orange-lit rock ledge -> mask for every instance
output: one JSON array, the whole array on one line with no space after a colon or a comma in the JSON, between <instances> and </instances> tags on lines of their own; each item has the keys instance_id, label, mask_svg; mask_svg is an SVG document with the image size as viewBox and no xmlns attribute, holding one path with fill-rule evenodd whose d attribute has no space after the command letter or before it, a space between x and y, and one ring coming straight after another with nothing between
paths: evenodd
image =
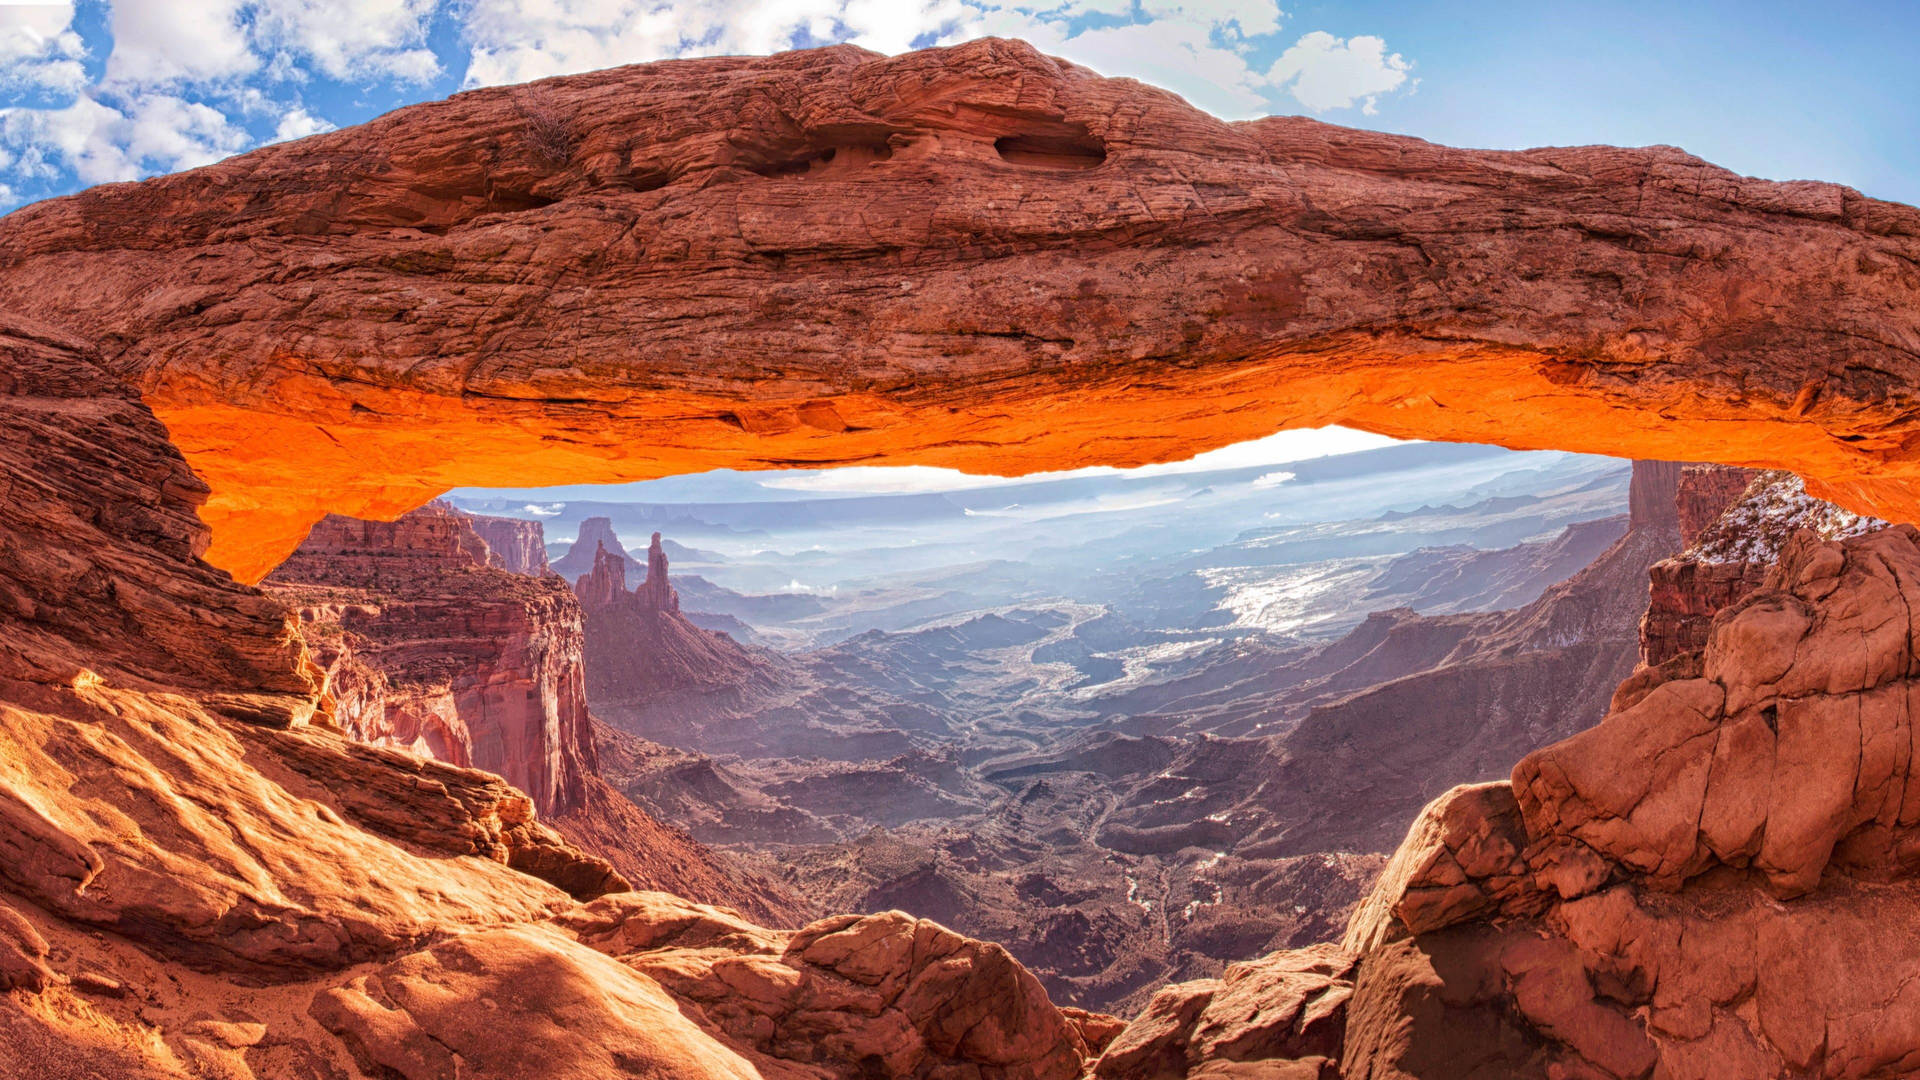
<instances>
[{"instance_id":1,"label":"orange-lit rock ledge","mask_svg":"<svg viewBox=\"0 0 1920 1080\"><path fill-rule=\"evenodd\" d=\"M1013 42L985 41L885 58L846 46L770 57L660 63L466 94L188 173L40 203L0 220L0 305L99 345L104 362L136 385L211 488L212 561L251 581L279 561L325 511L389 518L454 485L616 481L719 467L916 462L995 472L1168 460L1287 427L1341 422L1396 435L1791 468L1821 494L1883 518L1919 519L1920 212L1831 185L1743 179L1671 148L1468 151L1288 118L1226 124L1138 82L1104 79Z\"/></svg>"}]
</instances>

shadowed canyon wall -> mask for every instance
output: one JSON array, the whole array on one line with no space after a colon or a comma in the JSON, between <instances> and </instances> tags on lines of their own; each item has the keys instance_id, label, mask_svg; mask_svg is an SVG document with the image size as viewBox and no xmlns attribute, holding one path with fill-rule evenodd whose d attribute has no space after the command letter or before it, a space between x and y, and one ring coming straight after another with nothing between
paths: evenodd
<instances>
[{"instance_id":1,"label":"shadowed canyon wall","mask_svg":"<svg viewBox=\"0 0 1920 1080\"><path fill-rule=\"evenodd\" d=\"M759 58L660 63L468 93L183 174L45 201L0 220L0 305L98 345L106 365L137 386L211 491L212 563L256 581L327 512L389 518L452 486L629 480L708 468L910 462L998 472L1167 460L1289 427L1344 422L1389 434L1788 468L1849 507L1896 520L1916 518L1916 385L1920 384L1920 212L1828 184L1744 179L1668 147L1466 151L1291 118L1221 123L1164 92L1048 59L1020 42L989 40L886 58L846 46Z\"/></svg>"}]
</instances>

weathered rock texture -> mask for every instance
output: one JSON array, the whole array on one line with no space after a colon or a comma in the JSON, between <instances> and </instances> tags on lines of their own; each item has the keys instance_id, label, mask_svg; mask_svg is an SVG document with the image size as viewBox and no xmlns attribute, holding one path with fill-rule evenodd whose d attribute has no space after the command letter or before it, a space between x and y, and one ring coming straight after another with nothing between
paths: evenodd
<instances>
[{"instance_id":1,"label":"weathered rock texture","mask_svg":"<svg viewBox=\"0 0 1920 1080\"><path fill-rule=\"evenodd\" d=\"M579 846L597 853L636 886L670 890L700 902L725 903L778 926L802 922L801 909L784 891L733 864L731 859L654 819L601 779L587 711L582 614L570 588L556 575L529 576L494 566L469 517L438 502L387 523L328 517L266 582L267 590L300 610L302 628L326 677L326 695L333 721L360 742L400 746L445 762L495 772L534 800L544 821Z\"/></svg>"},{"instance_id":2,"label":"weathered rock texture","mask_svg":"<svg viewBox=\"0 0 1920 1080\"><path fill-rule=\"evenodd\" d=\"M521 574L536 575L544 574L548 569L543 526L538 521L473 514L468 514L472 527L489 548L488 564Z\"/></svg>"},{"instance_id":3,"label":"weathered rock texture","mask_svg":"<svg viewBox=\"0 0 1920 1080\"><path fill-rule=\"evenodd\" d=\"M1669 147L1465 151L1292 117L1226 124L1140 82L1103 78L1014 42L985 40L888 58L846 46L762 58L671 61L469 93L175 176L97 189L20 209L0 222L0 305L90 342L142 392L209 485L214 563L257 580L327 512L388 518L453 486L626 480L719 467L917 463L999 472L1166 460L1288 427L1343 422L1391 434L1787 468L1816 480L1815 493L1887 518L1920 517L1914 387L1920 384L1920 212L1828 184L1744 179Z\"/></svg>"},{"instance_id":4,"label":"weathered rock texture","mask_svg":"<svg viewBox=\"0 0 1920 1080\"><path fill-rule=\"evenodd\" d=\"M1651 598L1641 625L1641 659L1646 666L1694 665L1709 633L1713 616L1760 587L1788 541L1802 528L1830 539L1853 535L1885 525L1808 495L1801 479L1783 471L1763 472L1714 466L1690 466L1682 484L1683 537L1687 550L1650 568Z\"/></svg>"},{"instance_id":5,"label":"weathered rock texture","mask_svg":"<svg viewBox=\"0 0 1920 1080\"><path fill-rule=\"evenodd\" d=\"M628 889L622 876L536 820L533 801L494 775L355 740L333 723L322 680L286 607L194 559L208 535L194 514L202 495L152 414L68 340L9 321L0 340L0 468L0 550L10 555L0 630L0 1022L0 1076L166 1078L382 1078L658 1075L752 1079L964 1076L1071 1080L1093 1049L1082 1033L1111 1023L1061 1012L1004 951L898 915L831 921L798 934L755 927L731 912ZM473 563L468 531L432 511L396 525L329 529L337 557L372 560L365 538L388 532L404 552L394 562L513 577ZM771 999L712 992L760 975L776 976ZM749 999L768 1004L762 1023L727 1029ZM614 904L580 906L612 892Z\"/></svg>"},{"instance_id":6,"label":"weathered rock texture","mask_svg":"<svg viewBox=\"0 0 1920 1080\"><path fill-rule=\"evenodd\" d=\"M1342 1059L1343 1076L1864 1077L1907 1075L1920 1059L1920 1003L1909 990L1920 947L1909 920L1920 901L1920 811L1913 803L1912 729L1920 696L1912 608L1920 598L1920 531L1900 525L1834 543L1803 529L1789 542L1763 587L1714 617L1698 675L1647 684L1596 727L1527 757L1511 782L1458 789L1429 806L1352 922L1344 945L1361 956Z\"/></svg>"},{"instance_id":7,"label":"weathered rock texture","mask_svg":"<svg viewBox=\"0 0 1920 1080\"><path fill-rule=\"evenodd\" d=\"M328 669L336 720L361 740L411 746L441 760L494 772L531 796L545 814L580 806L594 764L585 693L581 610L559 577L533 577L490 566L490 551L467 516L437 502L386 524L332 516L318 524L299 549L268 578L269 592L299 609L320 663Z\"/></svg>"},{"instance_id":8,"label":"weathered rock texture","mask_svg":"<svg viewBox=\"0 0 1920 1080\"><path fill-rule=\"evenodd\" d=\"M1346 1005L1352 993L1356 958L1332 945L1280 952L1228 967L1221 977L1166 986L1108 1045L1091 1070L1098 1080L1165 1080L1189 1077L1246 1075L1285 1080L1333 1080L1344 1039ZM1235 1063L1259 1064L1260 1072L1234 1073Z\"/></svg>"},{"instance_id":9,"label":"weathered rock texture","mask_svg":"<svg viewBox=\"0 0 1920 1080\"><path fill-rule=\"evenodd\" d=\"M0 620L0 678L71 686L105 678L119 683L189 690L215 707L247 718L284 724L301 723L312 715L320 679L289 611L254 591L234 587L227 576L197 561L209 538L195 512L208 490L192 473L149 410L101 369L85 344L0 311L0 523Z\"/></svg>"}]
</instances>

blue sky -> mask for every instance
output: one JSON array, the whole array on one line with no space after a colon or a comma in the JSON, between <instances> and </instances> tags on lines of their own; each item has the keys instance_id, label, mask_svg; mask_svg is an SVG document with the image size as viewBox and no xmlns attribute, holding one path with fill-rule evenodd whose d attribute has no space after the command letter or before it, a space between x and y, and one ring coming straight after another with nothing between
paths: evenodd
<instances>
[{"instance_id":1,"label":"blue sky","mask_svg":"<svg viewBox=\"0 0 1920 1080\"><path fill-rule=\"evenodd\" d=\"M850 40L886 52L994 33L1020 37L1104 72L1152 80L1227 118L1298 112L1338 123L1404 132L1446 143L1498 147L1595 142L1677 144L1745 174L1838 180L1880 197L1920 203L1920 71L1909 55L1920 28L1920 3L1797 3L1274 3L1269 0L938 0L296 0L155 0L22 4L0 0L0 209L96 183L191 167L264 143L362 121L401 104L441 97L457 89L671 56L770 51L791 46Z\"/></svg>"}]
</instances>

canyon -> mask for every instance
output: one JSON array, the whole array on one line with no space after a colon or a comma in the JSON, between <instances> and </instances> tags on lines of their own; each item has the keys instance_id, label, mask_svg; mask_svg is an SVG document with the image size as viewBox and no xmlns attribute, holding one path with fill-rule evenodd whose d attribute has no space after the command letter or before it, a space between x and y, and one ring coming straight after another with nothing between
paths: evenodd
<instances>
[{"instance_id":1,"label":"canyon","mask_svg":"<svg viewBox=\"0 0 1920 1080\"><path fill-rule=\"evenodd\" d=\"M647 65L458 97L182 174L38 203L0 222L0 1072L61 1077L980 1077L1894 1076L1917 1062L1913 717L1920 540L1911 520L1920 213L1833 186L1743 179L1667 148L1469 152L1289 118L1226 125L1138 82L1104 79L1010 41L883 56L849 48ZM1623 524L1596 561L1514 608L1368 616L1337 641L1272 650L1222 641L1196 694L1113 699L1120 724L966 763L923 746L960 688L882 682L873 662L901 644L873 631L791 658L693 624L657 541L633 591L621 555L599 551L575 586L540 572L533 531L421 506L454 485L629 480L719 466L921 462L1003 472L1165 460L1276 429L1339 419L1392 434L1639 455ZM867 904L984 892L996 858L1076 815L1089 826L1058 847L1232 850L1248 880L1191 900L1258 913L1280 888L1352 895L1351 917L1222 931L1268 955L1086 988L1064 954L1036 962L917 914L781 910L782 883L653 819L618 787L821 849L784 883ZM870 799L860 764L885 749L932 803L1000 786L997 829L955 814L952 836L902 822L860 850L830 819ZM1293 811L1262 779L1337 801L1345 771L1380 761L1409 715L1449 754L1364 793L1378 820ZM1046 640L1090 663L1101 618L1016 609L917 631L915 643ZM1031 910L1072 906L1081 871L1008 881ZM728 776L720 752L758 761L736 808L673 778ZM525 92L564 118L562 140L530 134ZM1140 1007L1124 1019L1064 1002L1089 989ZM620 638L678 642L657 655L592 649ZM1477 557L1424 553L1403 578ZM1384 864L1339 858L1343 846L1393 851ZM609 697L602 730L582 708L597 686ZM1566 566L1538 542L1515 562ZM697 730L693 750L647 739ZM1180 798L1185 827L1153 813Z\"/></svg>"},{"instance_id":2,"label":"canyon","mask_svg":"<svg viewBox=\"0 0 1920 1080\"><path fill-rule=\"evenodd\" d=\"M664 890L697 902L722 903L777 925L796 921L804 909L794 898L647 814L609 786L600 774L586 693L583 614L571 588L555 575L505 569L482 534L506 538L520 565L544 567L544 546L538 524L468 516L436 502L387 523L328 517L264 583L265 592L295 610L335 726L356 742L401 748L446 764L493 773L531 800L541 819L565 837L604 855L636 887Z\"/></svg>"},{"instance_id":3,"label":"canyon","mask_svg":"<svg viewBox=\"0 0 1920 1080\"><path fill-rule=\"evenodd\" d=\"M831 646L784 652L747 647L696 626L672 605L668 560L656 533L643 588L627 590L620 538L605 518L587 518L574 550L592 541L597 565L576 584L587 612L587 671L607 774L656 816L685 823L697 838L749 854L762 871L834 910L906 909L1008 947L1061 1003L1128 1014L1169 979L1211 973L1265 951L1333 937L1422 806L1456 782L1503 777L1526 752L1591 726L1636 662L1649 566L1680 551L1679 508L1706 512L1699 493L1681 494L1679 465L1641 462L1617 497L1627 514L1574 524L1553 540L1476 553L1464 577L1489 589L1484 604L1516 592L1537 597L1519 608L1429 615L1386 610L1320 643L1270 634L1196 638L1197 648L1147 674L1114 679L1105 667L1168 631L1130 626L1109 608L1061 601L962 612L916 629L864 633ZM1383 591L1413 577L1429 587L1421 603L1444 610L1458 598L1460 558L1452 549L1424 549L1387 561L1374 580ZM1488 515L1553 505L1553 497L1507 495L1489 501ZM1078 688L1065 696L1008 689L1060 680L1060 668ZM1576 538L1592 563L1567 570L1562 549Z\"/></svg>"}]
</instances>

